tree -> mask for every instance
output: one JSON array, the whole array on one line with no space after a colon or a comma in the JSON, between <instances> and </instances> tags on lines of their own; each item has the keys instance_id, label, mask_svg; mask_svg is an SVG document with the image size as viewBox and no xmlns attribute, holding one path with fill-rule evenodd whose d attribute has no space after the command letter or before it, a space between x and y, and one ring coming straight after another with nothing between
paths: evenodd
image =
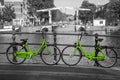
<instances>
[{"instance_id":1,"label":"tree","mask_svg":"<svg viewBox=\"0 0 120 80\"><path fill-rule=\"evenodd\" d=\"M28 6L29 4L28 10L29 10L28 14L31 16L35 17L36 16L40 18L40 19L45 18L47 21L49 17L48 15L48 12L36 13L36 10L44 9L48 8L52 8L55 7L54 4L53 0L28 0ZM55 13L54 12L54 14L55 14ZM53 16L54 16L54 15L53 14Z\"/></svg>"},{"instance_id":2,"label":"tree","mask_svg":"<svg viewBox=\"0 0 120 80\"><path fill-rule=\"evenodd\" d=\"M9 22L13 20L16 16L17 15L13 12L15 12L13 6L14 5L5 5L5 8L1 11L4 13L1 14L3 22L4 21L8 21Z\"/></svg>"},{"instance_id":3,"label":"tree","mask_svg":"<svg viewBox=\"0 0 120 80\"><path fill-rule=\"evenodd\" d=\"M116 25L118 20L120 20L120 0L111 0L110 2L102 6L100 10L96 12L96 17L98 17L98 16L102 18L106 19L107 24Z\"/></svg>"},{"instance_id":4,"label":"tree","mask_svg":"<svg viewBox=\"0 0 120 80\"><path fill-rule=\"evenodd\" d=\"M106 5L105 4L104 10L105 10L104 14L105 18L106 19L108 24L110 23L114 25L116 24L119 19L120 21L120 1L119 0L110 2Z\"/></svg>"},{"instance_id":5,"label":"tree","mask_svg":"<svg viewBox=\"0 0 120 80\"><path fill-rule=\"evenodd\" d=\"M101 10L97 10L95 14L95 18L99 18L98 17L105 19L105 14L106 10L103 8L102 10L102 5L97 8Z\"/></svg>"},{"instance_id":6,"label":"tree","mask_svg":"<svg viewBox=\"0 0 120 80\"><path fill-rule=\"evenodd\" d=\"M86 23L88 21L92 21L93 19L96 8L96 5L92 3L90 3L86 0L84 0L80 8L86 8L92 10L90 11L79 11L79 19L81 19L83 23Z\"/></svg>"}]
</instances>

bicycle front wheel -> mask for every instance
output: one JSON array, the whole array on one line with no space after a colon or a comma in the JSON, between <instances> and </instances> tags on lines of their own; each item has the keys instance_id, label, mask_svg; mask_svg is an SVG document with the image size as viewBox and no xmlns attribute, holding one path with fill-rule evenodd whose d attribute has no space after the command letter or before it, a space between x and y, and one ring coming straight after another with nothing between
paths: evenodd
<instances>
[{"instance_id":1,"label":"bicycle front wheel","mask_svg":"<svg viewBox=\"0 0 120 80\"><path fill-rule=\"evenodd\" d=\"M26 49L24 48L19 44L15 45L10 45L7 50L6 55L7 58L10 63L15 64L19 64L23 63L26 59L27 58L20 58L14 55L14 53L20 49L22 52L26 52Z\"/></svg>"},{"instance_id":2,"label":"bicycle front wheel","mask_svg":"<svg viewBox=\"0 0 120 80\"><path fill-rule=\"evenodd\" d=\"M78 64L80 62L82 55L80 50L75 48L75 47L70 46L72 47L68 46L64 48L62 52L62 59L65 64L69 66L73 66Z\"/></svg>"},{"instance_id":3,"label":"bicycle front wheel","mask_svg":"<svg viewBox=\"0 0 120 80\"><path fill-rule=\"evenodd\" d=\"M40 54L42 60L45 64L49 65L53 65L57 64L60 60L60 57L61 53L58 47L54 46L47 46L47 48L43 48L43 49Z\"/></svg>"},{"instance_id":4,"label":"bicycle front wheel","mask_svg":"<svg viewBox=\"0 0 120 80\"><path fill-rule=\"evenodd\" d=\"M99 52L98 52L97 56L98 54L98 56L103 53L105 54L105 58L103 60L99 61L100 60L97 61L100 66L105 68L109 68L115 65L117 61L117 54L114 49L110 48L104 48ZM102 53L101 54L101 52L102 52Z\"/></svg>"}]
</instances>

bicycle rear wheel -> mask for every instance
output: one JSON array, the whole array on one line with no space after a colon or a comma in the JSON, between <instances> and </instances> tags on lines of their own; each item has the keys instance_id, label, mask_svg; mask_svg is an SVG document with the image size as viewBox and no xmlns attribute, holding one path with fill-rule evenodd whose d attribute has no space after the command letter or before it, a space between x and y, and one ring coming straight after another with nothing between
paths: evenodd
<instances>
[{"instance_id":1,"label":"bicycle rear wheel","mask_svg":"<svg viewBox=\"0 0 120 80\"><path fill-rule=\"evenodd\" d=\"M57 64L60 60L61 53L58 47L54 46L48 46L48 49L44 48L43 49L40 54L42 60L45 64L49 65L53 65Z\"/></svg>"},{"instance_id":2,"label":"bicycle rear wheel","mask_svg":"<svg viewBox=\"0 0 120 80\"><path fill-rule=\"evenodd\" d=\"M62 56L62 59L65 64L69 66L74 66L74 65L77 65L80 61L82 57L82 55L80 50L75 48L76 47L68 46L63 49L61 57ZM74 51L75 51L75 52ZM74 52L74 53L73 53Z\"/></svg>"},{"instance_id":3,"label":"bicycle rear wheel","mask_svg":"<svg viewBox=\"0 0 120 80\"><path fill-rule=\"evenodd\" d=\"M7 58L10 63L15 64L19 64L23 63L26 59L27 58L20 58L15 56L14 54L17 50L21 49L22 52L24 52L28 51L19 44L15 44L17 45L10 45L7 50L6 55Z\"/></svg>"},{"instance_id":4,"label":"bicycle rear wheel","mask_svg":"<svg viewBox=\"0 0 120 80\"><path fill-rule=\"evenodd\" d=\"M100 61L97 61L100 66L105 68L109 68L115 65L117 61L117 54L114 49L110 48L103 48L100 52L99 51L97 55L100 56L98 55L102 54L101 51L106 55L105 59Z\"/></svg>"}]
</instances>

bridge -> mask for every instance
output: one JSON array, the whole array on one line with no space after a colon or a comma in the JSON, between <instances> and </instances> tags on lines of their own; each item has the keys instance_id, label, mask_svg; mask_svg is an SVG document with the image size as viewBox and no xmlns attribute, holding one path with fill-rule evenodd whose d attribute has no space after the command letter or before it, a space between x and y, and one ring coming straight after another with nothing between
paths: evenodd
<instances>
[{"instance_id":1,"label":"bridge","mask_svg":"<svg viewBox=\"0 0 120 80\"><path fill-rule=\"evenodd\" d=\"M14 80L39 80L37 79L44 80L69 80L76 80L80 79L87 80L97 80L95 79L102 80L118 80L120 77L120 73L119 64L116 64L116 66L112 68L106 68L96 67L92 65L86 64L88 65L80 65L69 67L71 66L67 66L63 64L62 63L62 62L57 65L51 66L46 65L42 63L33 63L35 62L30 63L29 62L19 65L15 65L11 64L7 61L8 60L4 61L5 56L5 52L0 52L2 56L4 55L1 60L0 63L0 79L3 80L9 80L7 79ZM80 34L79 32L77 33L59 33L52 31L54 32L48 32L45 34L49 35L53 35L54 37L53 36L54 43L48 45L54 45L52 44L59 46L63 46L72 45L74 44L57 44L56 40L58 35L65 35L78 36ZM5 32L0 32L0 34L11 34L12 36L13 41L15 41L15 35L22 34L42 34L39 32L16 32L12 31L14 32L3 33ZM107 35L100 35L98 36L105 37L120 37L120 36L116 35L111 35L113 36ZM5 43L0 43L0 45L8 45L11 43L7 42L3 42ZM28 43L31 45L40 45L40 43ZM82 45L85 47L94 47L94 45ZM108 47L114 47L116 49L120 49L119 47L111 46ZM86 36L92 36L94 37L96 35L83 35ZM120 59L119 55L118 57L118 61Z\"/></svg>"}]
</instances>

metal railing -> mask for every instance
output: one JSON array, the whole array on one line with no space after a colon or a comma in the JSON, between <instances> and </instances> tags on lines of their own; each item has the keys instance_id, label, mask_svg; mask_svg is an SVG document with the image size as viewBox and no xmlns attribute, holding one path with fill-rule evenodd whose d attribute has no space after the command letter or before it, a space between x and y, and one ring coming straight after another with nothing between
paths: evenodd
<instances>
[{"instance_id":1,"label":"metal railing","mask_svg":"<svg viewBox=\"0 0 120 80\"><path fill-rule=\"evenodd\" d=\"M54 42L53 44L47 44L50 45L63 46L74 46L74 44L57 44L57 36L60 35L64 35L62 36L66 35L77 36L81 34L80 32L74 32L66 33L58 32L52 31L54 32L47 32L44 34L49 35L53 35L54 37L53 36L54 40L53 38ZM0 42L0 45L10 45L10 44L15 42L16 36L14 35L21 34L42 34L42 32L16 32L13 26L13 31L11 32L0 32L0 34L11 34L12 36L12 40L14 41L10 42ZM100 37L113 37L120 38L120 35L97 35ZM93 37L96 35L86 34L88 35L84 34L82 35L85 36ZM42 43L29 43L29 45L39 45ZM93 45L83 45L83 47L96 47ZM115 49L120 49L120 47L112 46L108 46L106 47L111 47ZM6 52L0 52L0 54L4 54ZM119 56L118 58L120 58Z\"/></svg>"}]
</instances>

